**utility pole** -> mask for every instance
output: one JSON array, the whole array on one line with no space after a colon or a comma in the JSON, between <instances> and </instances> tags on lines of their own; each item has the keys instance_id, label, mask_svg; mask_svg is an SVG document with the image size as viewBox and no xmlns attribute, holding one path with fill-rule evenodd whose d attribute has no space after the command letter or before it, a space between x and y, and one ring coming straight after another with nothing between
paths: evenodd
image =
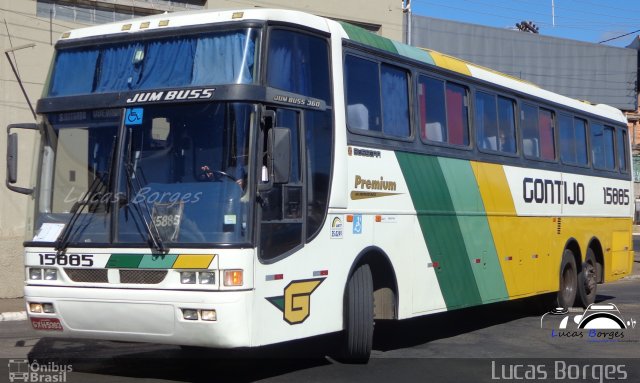
<instances>
[{"instance_id":1,"label":"utility pole","mask_svg":"<svg viewBox=\"0 0 640 383\"><path fill-rule=\"evenodd\" d=\"M405 37L404 39L406 44L411 45L411 33L412 23L411 4L411 0L403 0L402 10L404 17L404 24L406 29L405 32Z\"/></svg>"}]
</instances>

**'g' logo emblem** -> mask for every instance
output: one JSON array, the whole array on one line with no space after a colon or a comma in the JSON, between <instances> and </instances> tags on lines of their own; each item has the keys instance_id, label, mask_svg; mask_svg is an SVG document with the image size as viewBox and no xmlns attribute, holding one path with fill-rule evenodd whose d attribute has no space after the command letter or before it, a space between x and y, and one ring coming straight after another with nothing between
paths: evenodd
<instances>
[{"instance_id":1,"label":"'g' logo emblem","mask_svg":"<svg viewBox=\"0 0 640 383\"><path fill-rule=\"evenodd\" d=\"M284 288L284 296L267 297L266 299L276 307L283 312L283 319L290 324L298 324L304 322L310 315L310 299L311 295L323 281L323 278L293 281Z\"/></svg>"}]
</instances>

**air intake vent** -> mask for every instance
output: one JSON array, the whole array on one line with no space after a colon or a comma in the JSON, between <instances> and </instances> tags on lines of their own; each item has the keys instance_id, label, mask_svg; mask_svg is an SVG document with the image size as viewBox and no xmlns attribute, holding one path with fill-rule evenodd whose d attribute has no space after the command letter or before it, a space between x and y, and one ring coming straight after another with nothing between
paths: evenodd
<instances>
[{"instance_id":1,"label":"air intake vent","mask_svg":"<svg viewBox=\"0 0 640 383\"><path fill-rule=\"evenodd\" d=\"M559 217L557 219L557 234L560 235L562 230L562 219L563 218Z\"/></svg>"},{"instance_id":2,"label":"air intake vent","mask_svg":"<svg viewBox=\"0 0 640 383\"><path fill-rule=\"evenodd\" d=\"M104 269L85 269L65 268L64 270L67 275L71 280L75 282L94 283L108 283L108 270Z\"/></svg>"},{"instance_id":3,"label":"air intake vent","mask_svg":"<svg viewBox=\"0 0 640 383\"><path fill-rule=\"evenodd\" d=\"M123 269L119 270L120 276L120 283L137 284L158 284L162 282L165 278L167 274L167 270L129 270Z\"/></svg>"}]
</instances>

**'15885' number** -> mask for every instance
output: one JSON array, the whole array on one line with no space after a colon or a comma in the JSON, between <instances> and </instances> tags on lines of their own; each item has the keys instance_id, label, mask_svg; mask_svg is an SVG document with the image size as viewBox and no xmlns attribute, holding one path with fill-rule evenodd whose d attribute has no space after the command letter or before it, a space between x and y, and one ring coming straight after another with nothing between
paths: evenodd
<instances>
[{"instance_id":1,"label":"'15885' number","mask_svg":"<svg viewBox=\"0 0 640 383\"><path fill-rule=\"evenodd\" d=\"M87 254L60 254L49 253L45 254L39 254L40 265L77 266L83 266L88 267L93 266L93 255Z\"/></svg>"},{"instance_id":2,"label":"'15885' number","mask_svg":"<svg viewBox=\"0 0 640 383\"><path fill-rule=\"evenodd\" d=\"M628 205L630 201L629 196L629 189L622 189L607 187L603 187L604 195L604 204L609 205Z\"/></svg>"}]
</instances>

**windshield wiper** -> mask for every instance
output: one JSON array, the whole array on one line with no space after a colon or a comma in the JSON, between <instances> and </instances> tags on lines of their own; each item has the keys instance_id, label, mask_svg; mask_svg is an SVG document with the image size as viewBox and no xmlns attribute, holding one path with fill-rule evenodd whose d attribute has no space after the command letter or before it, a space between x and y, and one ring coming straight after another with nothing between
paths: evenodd
<instances>
[{"instance_id":1,"label":"windshield wiper","mask_svg":"<svg viewBox=\"0 0 640 383\"><path fill-rule=\"evenodd\" d=\"M133 203L134 206L131 210L136 212L143 222L147 233L149 236L149 243L156 251L162 254L168 253L169 249L166 248L162 240L161 235L153 219L152 213L147 203L146 199L143 198L142 203L144 207L144 211L138 204ZM128 194L132 191L135 195L142 189L142 185L139 179L136 175L137 172L131 160L132 146L132 130L129 128L129 137L126 162L124 166L126 173ZM127 205L130 205L128 201L131 201L130 195L127 195ZM150 219L148 221L145 214L145 210Z\"/></svg>"},{"instance_id":2,"label":"windshield wiper","mask_svg":"<svg viewBox=\"0 0 640 383\"><path fill-rule=\"evenodd\" d=\"M69 221L65 226L55 243L55 249L58 254L63 254L66 250L70 241L72 231L76 223L86 206L90 205L96 195L97 195L103 190L106 185L102 181L100 173L96 173L93 180L84 197L75 202L70 211L72 215Z\"/></svg>"}]
</instances>

